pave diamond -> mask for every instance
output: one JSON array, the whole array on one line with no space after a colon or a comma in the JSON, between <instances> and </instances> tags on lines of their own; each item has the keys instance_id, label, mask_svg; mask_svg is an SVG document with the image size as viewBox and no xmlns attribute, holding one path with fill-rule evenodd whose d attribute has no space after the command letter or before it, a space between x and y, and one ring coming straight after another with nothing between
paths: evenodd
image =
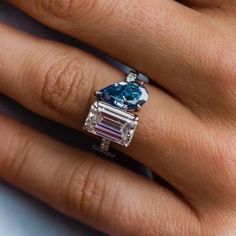
<instances>
[{"instance_id":1,"label":"pave diamond","mask_svg":"<svg viewBox=\"0 0 236 236\"><path fill-rule=\"evenodd\" d=\"M96 101L92 106L89 113L85 123L84 129L91 133L127 147L131 142L136 128L138 123L138 119L136 115L130 113L109 105L101 101Z\"/></svg>"}]
</instances>

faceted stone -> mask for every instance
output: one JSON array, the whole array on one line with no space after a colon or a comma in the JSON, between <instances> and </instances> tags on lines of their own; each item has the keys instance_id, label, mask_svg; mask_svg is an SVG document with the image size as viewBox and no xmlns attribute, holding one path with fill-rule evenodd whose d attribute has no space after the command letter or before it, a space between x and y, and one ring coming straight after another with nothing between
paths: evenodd
<instances>
[{"instance_id":1,"label":"faceted stone","mask_svg":"<svg viewBox=\"0 0 236 236\"><path fill-rule=\"evenodd\" d=\"M118 107L118 108L130 111L135 111L139 109L148 99L148 93L145 87L142 85L135 82L121 82L109 86L101 90L97 95L97 97L101 100L106 102L113 106Z\"/></svg>"},{"instance_id":2,"label":"faceted stone","mask_svg":"<svg viewBox=\"0 0 236 236\"><path fill-rule=\"evenodd\" d=\"M138 123L138 118L134 114L121 110L101 101L96 101L92 106L85 123L84 129L91 133L127 147L131 142Z\"/></svg>"}]
</instances>

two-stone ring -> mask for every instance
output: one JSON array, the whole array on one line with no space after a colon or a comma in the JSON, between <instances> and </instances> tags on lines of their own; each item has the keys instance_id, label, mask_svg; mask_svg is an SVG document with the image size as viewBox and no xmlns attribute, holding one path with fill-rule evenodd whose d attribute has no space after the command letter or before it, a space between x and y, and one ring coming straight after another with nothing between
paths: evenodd
<instances>
[{"instance_id":1,"label":"two-stone ring","mask_svg":"<svg viewBox=\"0 0 236 236\"><path fill-rule=\"evenodd\" d=\"M92 105L84 125L84 130L97 136L102 137L102 142L100 148L103 152L107 151L111 142L117 143L126 147L129 146L133 138L136 129L138 125L138 121L139 119L136 113L140 110L142 105L147 102L148 98L148 93L147 89L143 86L143 81L139 79L139 72L131 71L128 75L125 81L113 84L95 93L96 98L96 102Z\"/></svg>"}]
</instances>

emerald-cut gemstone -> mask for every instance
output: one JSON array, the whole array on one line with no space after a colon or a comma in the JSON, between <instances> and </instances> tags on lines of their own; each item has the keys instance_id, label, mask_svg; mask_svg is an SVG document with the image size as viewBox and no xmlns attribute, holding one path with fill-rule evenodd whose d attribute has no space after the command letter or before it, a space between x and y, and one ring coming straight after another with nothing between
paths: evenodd
<instances>
[{"instance_id":1,"label":"emerald-cut gemstone","mask_svg":"<svg viewBox=\"0 0 236 236\"><path fill-rule=\"evenodd\" d=\"M126 111L121 110L115 107L101 101L96 101L92 106L86 120L85 124L84 129L88 132L119 144L127 147L131 143L133 136L138 124L138 117L135 115Z\"/></svg>"},{"instance_id":2,"label":"emerald-cut gemstone","mask_svg":"<svg viewBox=\"0 0 236 236\"><path fill-rule=\"evenodd\" d=\"M143 104L147 102L148 98L148 93L145 87L142 85L138 83L134 82L121 82L109 86L103 89L98 93L97 92L97 97L101 100L106 102L111 105L118 108L130 111L135 111L139 109Z\"/></svg>"}]
</instances>

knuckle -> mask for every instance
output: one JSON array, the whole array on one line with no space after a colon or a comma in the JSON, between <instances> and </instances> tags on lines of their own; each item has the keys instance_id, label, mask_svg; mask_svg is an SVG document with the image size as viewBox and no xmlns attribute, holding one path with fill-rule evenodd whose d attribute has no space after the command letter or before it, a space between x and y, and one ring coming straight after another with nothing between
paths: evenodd
<instances>
[{"instance_id":1,"label":"knuckle","mask_svg":"<svg viewBox=\"0 0 236 236\"><path fill-rule=\"evenodd\" d=\"M69 213L76 216L93 219L99 216L99 212L103 205L103 198L105 194L105 184L104 180L100 174L98 169L96 165L87 165L82 167L82 169L80 164L79 168L76 167L69 181L68 180L67 192L65 197L66 201L66 207Z\"/></svg>"},{"instance_id":2,"label":"knuckle","mask_svg":"<svg viewBox=\"0 0 236 236\"><path fill-rule=\"evenodd\" d=\"M78 104L87 105L86 100L92 98L87 94L91 94L88 92L93 89L94 76L90 75L90 71L87 67L87 63L86 60L82 61L75 58L69 60L64 58L63 59L54 63L47 67L44 73L42 87L40 94L40 99L43 104L44 105L57 112L62 114L66 114L70 115L75 113L74 112L78 110ZM83 79L87 77L92 79Z\"/></svg>"},{"instance_id":3,"label":"knuckle","mask_svg":"<svg viewBox=\"0 0 236 236\"><path fill-rule=\"evenodd\" d=\"M52 16L60 19L65 20L72 18L79 12L80 16L85 15L92 9L97 1L95 0L88 0L90 1L82 0L81 1L75 0L43 0L38 2L40 2L40 8L43 12Z\"/></svg>"},{"instance_id":4,"label":"knuckle","mask_svg":"<svg viewBox=\"0 0 236 236\"><path fill-rule=\"evenodd\" d=\"M93 0L79 0L81 1L75 0L43 0L39 1L40 5L38 7L39 11L41 11L45 16L45 14L50 17L54 17L61 20L68 21L73 21L79 13L80 20L81 18L88 23L96 21L96 25L102 25L103 22L108 20L106 19L112 15L113 15L114 11L119 14L120 7L116 7L118 3L120 6L120 2L116 0L107 1L103 0L99 1ZM114 24L111 26L114 27Z\"/></svg>"}]
</instances>

